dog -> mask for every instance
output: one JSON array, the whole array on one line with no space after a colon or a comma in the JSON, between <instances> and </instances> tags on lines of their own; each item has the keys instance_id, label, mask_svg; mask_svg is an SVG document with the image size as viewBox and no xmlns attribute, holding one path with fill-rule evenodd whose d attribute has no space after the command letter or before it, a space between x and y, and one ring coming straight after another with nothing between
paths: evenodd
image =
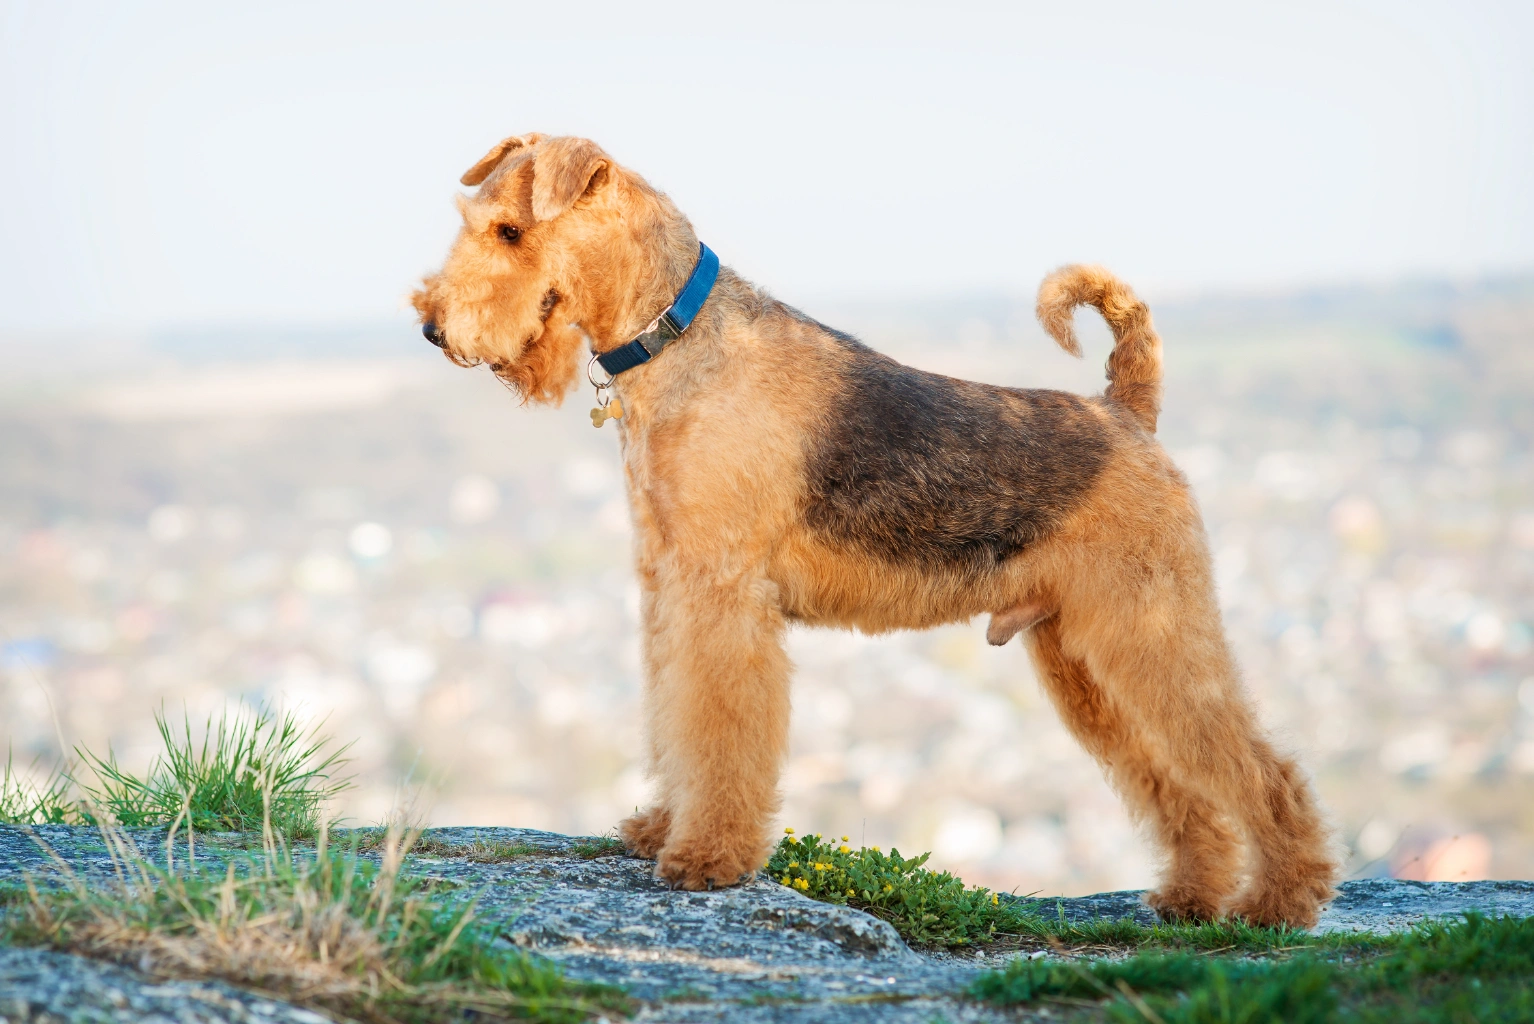
<instances>
[{"instance_id":1,"label":"dog","mask_svg":"<svg viewBox=\"0 0 1534 1024\"><path fill-rule=\"evenodd\" d=\"M600 397L593 421L618 423L641 594L647 763L658 797L620 825L624 845L676 889L707 890L749 880L767 859L791 712L784 630L793 621L883 633L990 616L989 642L1000 645L1021 634L1053 705L1163 851L1166 867L1148 902L1165 920L1205 921L1229 914L1259 925L1313 926L1338 871L1309 781L1258 726L1222 630L1204 527L1186 480L1154 438L1161 397L1161 344L1146 306L1103 268L1066 266L1042 282L1037 313L1060 346L1080 356L1071 321L1078 305L1097 307L1115 337L1102 397L989 386L910 369L773 298L719 263L672 201L587 139L532 134L505 138L462 176L462 228L443 265L411 298L427 337L459 365L485 364L528 402L557 403L581 381L582 367Z\"/></svg>"}]
</instances>

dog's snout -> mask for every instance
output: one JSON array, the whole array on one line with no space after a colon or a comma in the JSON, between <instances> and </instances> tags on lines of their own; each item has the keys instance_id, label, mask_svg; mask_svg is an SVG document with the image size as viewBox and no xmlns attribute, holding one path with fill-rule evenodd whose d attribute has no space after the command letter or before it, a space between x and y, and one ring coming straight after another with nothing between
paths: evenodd
<instances>
[{"instance_id":1,"label":"dog's snout","mask_svg":"<svg viewBox=\"0 0 1534 1024\"><path fill-rule=\"evenodd\" d=\"M439 347L445 347L445 340L434 322L429 321L422 324L422 332L426 340Z\"/></svg>"}]
</instances>

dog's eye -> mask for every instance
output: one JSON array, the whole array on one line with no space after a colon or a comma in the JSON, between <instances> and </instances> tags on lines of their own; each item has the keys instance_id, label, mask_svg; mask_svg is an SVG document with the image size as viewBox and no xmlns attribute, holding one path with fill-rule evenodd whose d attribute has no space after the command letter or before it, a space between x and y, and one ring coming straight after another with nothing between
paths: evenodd
<instances>
[{"instance_id":1,"label":"dog's eye","mask_svg":"<svg viewBox=\"0 0 1534 1024\"><path fill-rule=\"evenodd\" d=\"M503 224L498 227L498 232L501 238L509 244L516 244L519 240L522 233L521 229L513 225L507 224Z\"/></svg>"}]
</instances>

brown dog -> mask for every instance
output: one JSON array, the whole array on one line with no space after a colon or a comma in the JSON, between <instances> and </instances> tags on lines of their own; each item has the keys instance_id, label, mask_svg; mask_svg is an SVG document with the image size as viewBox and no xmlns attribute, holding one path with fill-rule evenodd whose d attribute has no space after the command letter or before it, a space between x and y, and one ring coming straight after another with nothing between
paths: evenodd
<instances>
[{"instance_id":1,"label":"brown dog","mask_svg":"<svg viewBox=\"0 0 1534 1024\"><path fill-rule=\"evenodd\" d=\"M657 860L656 876L692 890L748 879L767 857L790 712L784 625L793 620L876 632L953 622L990 612L992 644L1022 632L1044 685L1065 721L1159 841L1168 857L1164 880L1149 902L1166 918L1204 920L1229 912L1259 924L1313 925L1336 872L1308 783L1291 760L1276 753L1256 723L1222 632L1204 531L1187 483L1154 438L1160 392L1160 344L1144 304L1101 268L1066 267L1043 282L1037 312L1061 346L1079 355L1070 320L1076 305L1097 306L1115 334L1105 395L1096 398L970 383L907 368L781 303L723 268L691 326L658 355L613 379L642 592L648 757L659 799L620 827L631 852ZM484 363L530 401L557 402L578 383L586 338L596 353L615 353L667 309L700 265L698 236L672 202L585 139L532 135L503 140L461 179L479 193L459 200L464 225L443 269L412 297L429 337L459 364Z\"/></svg>"}]
</instances>

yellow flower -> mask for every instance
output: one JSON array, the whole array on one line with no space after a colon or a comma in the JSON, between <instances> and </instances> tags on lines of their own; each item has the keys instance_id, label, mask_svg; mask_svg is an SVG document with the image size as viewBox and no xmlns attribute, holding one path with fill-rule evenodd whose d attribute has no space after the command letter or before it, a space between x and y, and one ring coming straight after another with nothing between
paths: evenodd
<instances>
[{"instance_id":1,"label":"yellow flower","mask_svg":"<svg viewBox=\"0 0 1534 1024\"><path fill-rule=\"evenodd\" d=\"M841 837L841 841L844 843L851 841L848 836L845 835Z\"/></svg>"},{"instance_id":2,"label":"yellow flower","mask_svg":"<svg viewBox=\"0 0 1534 1024\"><path fill-rule=\"evenodd\" d=\"M893 884L886 883L883 888L883 891L887 893L893 891Z\"/></svg>"},{"instance_id":3,"label":"yellow flower","mask_svg":"<svg viewBox=\"0 0 1534 1024\"><path fill-rule=\"evenodd\" d=\"M993 906L999 905L999 896L993 893L991 902Z\"/></svg>"},{"instance_id":4,"label":"yellow flower","mask_svg":"<svg viewBox=\"0 0 1534 1024\"><path fill-rule=\"evenodd\" d=\"M846 890L846 894L849 898L855 896L855 890L850 888Z\"/></svg>"},{"instance_id":5,"label":"yellow flower","mask_svg":"<svg viewBox=\"0 0 1534 1024\"><path fill-rule=\"evenodd\" d=\"M838 852L845 854L847 854L851 852L849 847L846 845L842 845L838 847Z\"/></svg>"},{"instance_id":6,"label":"yellow flower","mask_svg":"<svg viewBox=\"0 0 1534 1024\"><path fill-rule=\"evenodd\" d=\"M793 835L796 831L792 827L788 827L784 829L785 834L789 835Z\"/></svg>"},{"instance_id":7,"label":"yellow flower","mask_svg":"<svg viewBox=\"0 0 1534 1024\"><path fill-rule=\"evenodd\" d=\"M870 848L875 852L881 852L881 847L876 845Z\"/></svg>"},{"instance_id":8,"label":"yellow flower","mask_svg":"<svg viewBox=\"0 0 1534 1024\"><path fill-rule=\"evenodd\" d=\"M796 860L791 860L788 865L789 868L794 868L799 866L799 862Z\"/></svg>"},{"instance_id":9,"label":"yellow flower","mask_svg":"<svg viewBox=\"0 0 1534 1024\"><path fill-rule=\"evenodd\" d=\"M828 869L830 865L818 862L814 864L814 869L818 871L823 871Z\"/></svg>"},{"instance_id":10,"label":"yellow flower","mask_svg":"<svg viewBox=\"0 0 1534 1024\"><path fill-rule=\"evenodd\" d=\"M801 878L794 880L793 885L800 890L807 890L809 886L807 880Z\"/></svg>"},{"instance_id":11,"label":"yellow flower","mask_svg":"<svg viewBox=\"0 0 1534 1024\"><path fill-rule=\"evenodd\" d=\"M786 872L780 879L781 884L786 885L790 885L790 877Z\"/></svg>"}]
</instances>

